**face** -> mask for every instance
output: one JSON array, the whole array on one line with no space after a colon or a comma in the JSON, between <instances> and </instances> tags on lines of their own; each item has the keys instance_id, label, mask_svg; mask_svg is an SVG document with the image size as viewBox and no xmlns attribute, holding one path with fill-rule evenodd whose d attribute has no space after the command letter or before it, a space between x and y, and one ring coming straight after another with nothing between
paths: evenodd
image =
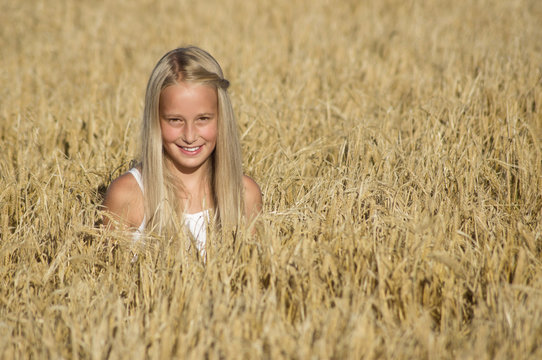
<instances>
[{"instance_id":1,"label":"face","mask_svg":"<svg viewBox=\"0 0 542 360\"><path fill-rule=\"evenodd\" d=\"M160 96L160 123L164 150L168 158L177 169L184 173L192 173L198 170L207 170L211 163L211 156L215 148L218 130L217 126L218 118L218 105L216 88L203 85L181 82L163 89Z\"/></svg>"}]
</instances>

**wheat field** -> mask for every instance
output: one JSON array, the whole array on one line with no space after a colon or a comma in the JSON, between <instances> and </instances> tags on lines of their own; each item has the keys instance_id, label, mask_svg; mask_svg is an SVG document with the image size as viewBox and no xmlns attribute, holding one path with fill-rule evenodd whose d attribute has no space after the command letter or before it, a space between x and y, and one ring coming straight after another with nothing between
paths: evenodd
<instances>
[{"instance_id":1,"label":"wheat field","mask_svg":"<svg viewBox=\"0 0 542 360\"><path fill-rule=\"evenodd\" d=\"M393 0L159 1L0 0L0 358L147 359L258 359L404 359L542 359L542 26L542 2L537 0L409 1ZM244 227L223 237L211 236L205 263L180 240L150 239L146 247L132 247L129 234L102 230L100 205L107 185L136 161L145 84L153 66L165 51L190 43L210 51L222 65L229 80L242 141L245 171L261 185L265 207L253 233Z\"/></svg>"}]
</instances>

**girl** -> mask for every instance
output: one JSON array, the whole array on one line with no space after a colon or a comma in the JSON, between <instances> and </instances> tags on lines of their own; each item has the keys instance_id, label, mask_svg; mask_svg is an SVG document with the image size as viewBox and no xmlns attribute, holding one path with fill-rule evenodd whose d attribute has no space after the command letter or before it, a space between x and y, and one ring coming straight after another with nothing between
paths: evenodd
<instances>
[{"instance_id":1,"label":"girl","mask_svg":"<svg viewBox=\"0 0 542 360\"><path fill-rule=\"evenodd\" d=\"M196 47L174 49L163 56L153 70L147 85L143 117L141 163L112 182L105 196L104 208L125 226L135 230L136 239L144 230L166 235L173 235L179 233L175 226L181 218L193 237L199 250L203 252L206 240L206 223L210 221L222 228L236 225L242 216L250 220L261 210L262 200L260 189L252 179L243 174L240 147L235 118L227 91L229 83L224 77L220 66L210 54ZM106 225L111 224L108 216L103 219Z\"/></svg>"}]
</instances>

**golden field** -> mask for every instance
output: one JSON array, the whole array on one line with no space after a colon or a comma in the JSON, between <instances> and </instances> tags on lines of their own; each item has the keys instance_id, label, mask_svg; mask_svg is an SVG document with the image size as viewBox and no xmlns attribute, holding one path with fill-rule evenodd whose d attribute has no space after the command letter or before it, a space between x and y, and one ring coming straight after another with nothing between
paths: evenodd
<instances>
[{"instance_id":1,"label":"golden field","mask_svg":"<svg viewBox=\"0 0 542 360\"><path fill-rule=\"evenodd\" d=\"M150 1L0 0L0 358L149 359L163 358L424 359L542 359L542 25L542 2L535 0L345 1ZM190 43L209 50L224 67L239 124L246 172L261 185L265 208L253 236L245 228L227 237L211 237L206 263L177 242L154 239L148 247L132 248L128 234L105 232L99 227L100 206L106 186L136 159L145 84L155 62L169 49Z\"/></svg>"}]
</instances>

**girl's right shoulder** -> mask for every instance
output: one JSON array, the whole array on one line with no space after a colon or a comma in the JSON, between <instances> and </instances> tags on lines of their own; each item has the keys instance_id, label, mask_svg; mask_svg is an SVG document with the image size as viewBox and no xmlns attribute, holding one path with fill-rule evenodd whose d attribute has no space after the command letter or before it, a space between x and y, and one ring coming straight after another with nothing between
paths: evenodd
<instances>
[{"instance_id":1,"label":"girl's right shoulder","mask_svg":"<svg viewBox=\"0 0 542 360\"><path fill-rule=\"evenodd\" d=\"M132 173L126 172L113 181L110 185L107 191L106 196L106 200L109 196L113 200L121 201L123 200L131 200L131 198L138 195L141 190L135 177Z\"/></svg>"},{"instance_id":2,"label":"girl's right shoulder","mask_svg":"<svg viewBox=\"0 0 542 360\"><path fill-rule=\"evenodd\" d=\"M106 193L103 204L104 209L117 218L130 227L138 227L143 218L143 194L137 180L133 174L128 171L116 179L111 183ZM104 217L104 222L109 223Z\"/></svg>"}]
</instances>

